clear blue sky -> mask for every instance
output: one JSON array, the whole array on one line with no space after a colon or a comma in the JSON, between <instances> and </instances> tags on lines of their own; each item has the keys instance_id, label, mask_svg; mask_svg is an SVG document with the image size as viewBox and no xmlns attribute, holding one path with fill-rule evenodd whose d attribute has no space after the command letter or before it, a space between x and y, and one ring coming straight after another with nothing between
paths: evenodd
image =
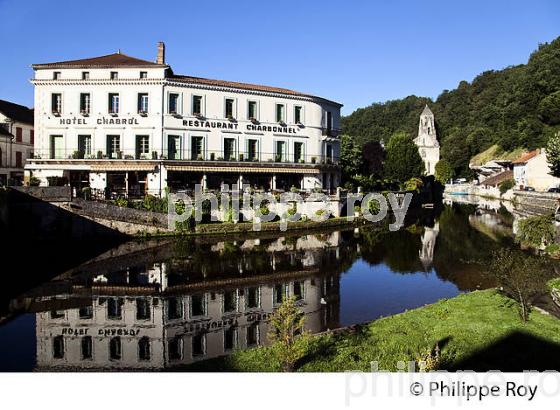
<instances>
[{"instance_id":1,"label":"clear blue sky","mask_svg":"<svg viewBox=\"0 0 560 410\"><path fill-rule=\"evenodd\" d=\"M548 42L560 35L560 0L415 1L394 0L362 1L294 0L165 1L46 1L0 0L0 36L2 43L0 70L0 98L31 106L33 102L33 89L28 80L32 77L31 64L104 55L120 49L126 54L150 60L155 58L157 40L166 41L168 61L176 73L285 87L322 96L344 103L343 114L372 103L414 94L435 98L444 89L454 88L460 80L471 80L480 72L526 62L529 55L540 43Z\"/></svg>"}]
</instances>

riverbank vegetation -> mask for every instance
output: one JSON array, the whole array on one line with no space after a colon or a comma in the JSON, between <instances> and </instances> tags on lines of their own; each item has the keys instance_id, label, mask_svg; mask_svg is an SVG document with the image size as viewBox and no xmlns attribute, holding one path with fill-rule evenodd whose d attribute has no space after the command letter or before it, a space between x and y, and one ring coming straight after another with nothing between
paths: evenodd
<instances>
[{"instance_id":1,"label":"riverbank vegetation","mask_svg":"<svg viewBox=\"0 0 560 410\"><path fill-rule=\"evenodd\" d=\"M307 343L307 352L294 366L294 371L320 371L339 372L349 370L371 371L371 362L377 362L380 369L394 371L403 370L397 367L400 360L405 362L430 359L433 369L457 370L461 369L484 370L497 369L515 371L526 369L560 369L560 319L535 311L531 312L527 322L520 321L516 302L494 289L463 294L451 299L444 299L434 304L382 319L339 333L328 333L310 337ZM229 356L199 363L192 366L191 370L219 371L281 371L282 365L271 347L260 347L255 349L235 352Z\"/></svg>"}]
</instances>

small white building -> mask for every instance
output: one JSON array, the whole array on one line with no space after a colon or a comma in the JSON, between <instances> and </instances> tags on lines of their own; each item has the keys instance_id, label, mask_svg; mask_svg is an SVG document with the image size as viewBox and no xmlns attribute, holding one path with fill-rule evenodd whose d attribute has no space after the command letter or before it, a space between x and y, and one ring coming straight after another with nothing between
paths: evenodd
<instances>
[{"instance_id":1,"label":"small white building","mask_svg":"<svg viewBox=\"0 0 560 410\"><path fill-rule=\"evenodd\" d=\"M7 185L21 185L24 174L24 167L26 160L32 156L34 141L34 117L33 110L27 107L4 100L0 100L0 186Z\"/></svg>"},{"instance_id":2,"label":"small white building","mask_svg":"<svg viewBox=\"0 0 560 410\"><path fill-rule=\"evenodd\" d=\"M414 139L415 144L418 146L419 152L424 162L426 175L435 175L435 167L440 158L440 150L439 143L437 140L434 115L426 103L426 105L420 116L418 137Z\"/></svg>"},{"instance_id":3,"label":"small white building","mask_svg":"<svg viewBox=\"0 0 560 410\"><path fill-rule=\"evenodd\" d=\"M545 191L552 187L556 187L560 186L560 178L552 176L549 162L547 161L545 149L537 149L524 154L513 162L513 175L516 187L522 189L529 187L533 188L538 191Z\"/></svg>"},{"instance_id":4,"label":"small white building","mask_svg":"<svg viewBox=\"0 0 560 410\"><path fill-rule=\"evenodd\" d=\"M202 78L175 74L165 60L165 47L159 42L156 62L152 62L117 53L99 57L34 65L36 139L34 159L25 168L46 186L48 177L61 177L78 190L85 186L125 196L151 194L160 195L166 186L174 190L191 189L198 183L209 189L217 189L223 184L241 186L247 184L259 189L335 189L340 182L339 153L340 104L323 98L283 88Z\"/></svg>"}]
</instances>

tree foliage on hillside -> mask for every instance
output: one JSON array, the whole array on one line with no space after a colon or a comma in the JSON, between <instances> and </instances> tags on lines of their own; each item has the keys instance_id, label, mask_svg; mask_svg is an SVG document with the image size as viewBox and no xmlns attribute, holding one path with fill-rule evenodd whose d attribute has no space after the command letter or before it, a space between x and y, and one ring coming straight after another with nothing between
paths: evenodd
<instances>
[{"instance_id":1,"label":"tree foliage on hillside","mask_svg":"<svg viewBox=\"0 0 560 410\"><path fill-rule=\"evenodd\" d=\"M527 64L508 67L499 71L490 70L479 75L471 82L461 81L455 90L443 90L434 103L428 98L410 96L403 99L373 104L368 107L359 109L342 120L343 131L349 135L361 136L357 139L362 143L372 140L388 142L391 136L398 131L406 132L411 138L416 136L419 117L425 104L429 104L436 117L436 127L441 145L441 156L447 160L457 176L465 176L469 174L468 164L471 157L495 144L508 151L518 147L532 149L545 146L548 138L560 129L560 37L550 43L541 45L530 57Z\"/></svg>"},{"instance_id":2,"label":"tree foliage on hillside","mask_svg":"<svg viewBox=\"0 0 560 410\"><path fill-rule=\"evenodd\" d=\"M408 134L404 132L398 132L391 136L386 148L387 153L384 171L386 177L400 182L404 182L414 177L418 177L423 175L425 171L423 162L418 151L418 148Z\"/></svg>"}]
</instances>

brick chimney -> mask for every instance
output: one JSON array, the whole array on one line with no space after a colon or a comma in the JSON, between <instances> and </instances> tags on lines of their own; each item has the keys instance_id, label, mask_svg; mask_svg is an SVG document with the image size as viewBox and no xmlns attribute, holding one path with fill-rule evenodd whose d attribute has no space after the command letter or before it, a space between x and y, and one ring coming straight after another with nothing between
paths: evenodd
<instances>
[{"instance_id":1,"label":"brick chimney","mask_svg":"<svg viewBox=\"0 0 560 410\"><path fill-rule=\"evenodd\" d=\"M165 63L165 46L164 42L158 42L157 52L157 56L156 63L159 64L164 65Z\"/></svg>"}]
</instances>

